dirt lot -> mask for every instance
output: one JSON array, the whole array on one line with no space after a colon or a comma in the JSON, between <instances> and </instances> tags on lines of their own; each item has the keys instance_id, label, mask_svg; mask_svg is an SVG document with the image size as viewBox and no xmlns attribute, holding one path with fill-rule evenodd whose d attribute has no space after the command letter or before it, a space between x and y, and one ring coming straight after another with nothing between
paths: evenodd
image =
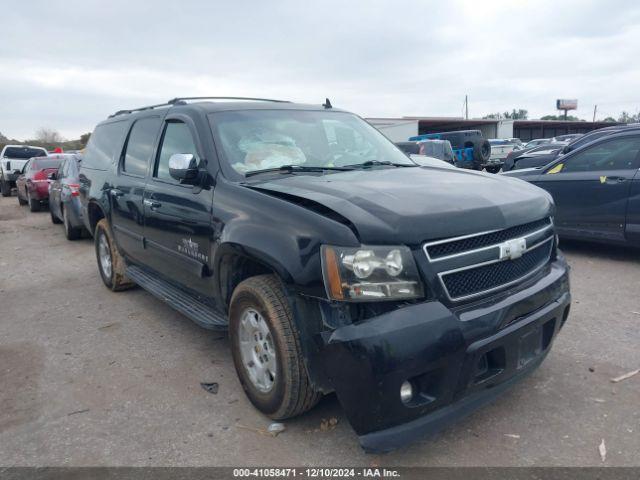
<instances>
[{"instance_id":1,"label":"dirt lot","mask_svg":"<svg viewBox=\"0 0 640 480\"><path fill-rule=\"evenodd\" d=\"M116 294L105 289L98 276L92 240L67 241L60 226L51 225L48 212L30 213L13 198L0 198L0 465L339 465L503 466L508 465L603 465L597 447L604 438L607 450L605 465L640 465L640 374L616 384L609 379L640 367L640 252L580 244L562 244L571 264L574 304L570 318L542 367L499 400L434 437L389 455L364 455L334 396L327 396L312 412L286 423L286 431L274 439L254 431L270 423L248 403L235 376L226 337L203 330L140 289ZM218 382L218 394L207 393L200 382ZM339 420L334 429L320 429L322 420L332 418Z\"/></svg>"}]
</instances>

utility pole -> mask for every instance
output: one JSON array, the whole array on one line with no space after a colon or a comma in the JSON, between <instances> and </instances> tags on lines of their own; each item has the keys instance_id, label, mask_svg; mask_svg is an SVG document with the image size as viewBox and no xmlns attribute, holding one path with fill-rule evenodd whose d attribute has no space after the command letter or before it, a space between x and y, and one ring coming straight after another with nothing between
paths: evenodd
<instances>
[{"instance_id":1,"label":"utility pole","mask_svg":"<svg viewBox=\"0 0 640 480\"><path fill-rule=\"evenodd\" d=\"M468 95L465 95L465 119L468 120Z\"/></svg>"},{"instance_id":2,"label":"utility pole","mask_svg":"<svg viewBox=\"0 0 640 480\"><path fill-rule=\"evenodd\" d=\"M596 120L597 105L594 105L593 122L594 124Z\"/></svg>"}]
</instances>

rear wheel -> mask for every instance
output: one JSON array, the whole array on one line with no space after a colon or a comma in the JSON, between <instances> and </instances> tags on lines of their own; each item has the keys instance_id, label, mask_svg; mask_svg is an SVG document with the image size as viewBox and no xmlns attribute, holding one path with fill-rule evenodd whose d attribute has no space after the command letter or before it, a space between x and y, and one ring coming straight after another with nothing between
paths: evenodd
<instances>
[{"instance_id":1,"label":"rear wheel","mask_svg":"<svg viewBox=\"0 0 640 480\"><path fill-rule=\"evenodd\" d=\"M94 237L98 267L102 280L107 287L113 291L118 291L127 289L136 285L128 279L125 274L126 265L124 260L117 248L113 240L108 223L106 219L101 219L96 226Z\"/></svg>"},{"instance_id":2,"label":"rear wheel","mask_svg":"<svg viewBox=\"0 0 640 480\"><path fill-rule=\"evenodd\" d=\"M241 282L233 293L230 306L230 317L229 333L234 364L241 383L248 397L255 407L273 419L284 419L301 414L313 407L322 396L312 388L303 360L300 341L289 305L279 280L274 275L260 275Z\"/></svg>"},{"instance_id":3,"label":"rear wheel","mask_svg":"<svg viewBox=\"0 0 640 480\"><path fill-rule=\"evenodd\" d=\"M10 184L3 179L4 180L0 180L0 191L2 196L5 197L9 197L11 194L11 188Z\"/></svg>"},{"instance_id":4,"label":"rear wheel","mask_svg":"<svg viewBox=\"0 0 640 480\"><path fill-rule=\"evenodd\" d=\"M36 212L40 211L41 206L39 201L35 200L27 193L28 197L28 202L29 208L31 212Z\"/></svg>"},{"instance_id":5,"label":"rear wheel","mask_svg":"<svg viewBox=\"0 0 640 480\"><path fill-rule=\"evenodd\" d=\"M62 212L63 214L63 221L66 238L71 241L76 240L80 238L82 234L82 230L80 228L72 226L66 209L63 208Z\"/></svg>"}]
</instances>

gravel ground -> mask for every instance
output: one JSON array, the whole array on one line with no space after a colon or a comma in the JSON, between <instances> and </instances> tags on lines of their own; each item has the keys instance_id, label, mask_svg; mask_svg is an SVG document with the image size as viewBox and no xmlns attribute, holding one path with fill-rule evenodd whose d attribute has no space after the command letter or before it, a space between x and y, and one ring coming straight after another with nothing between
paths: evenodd
<instances>
[{"instance_id":1,"label":"gravel ground","mask_svg":"<svg viewBox=\"0 0 640 480\"><path fill-rule=\"evenodd\" d=\"M640 374L616 384L609 379L640 367L640 255L638 251L574 243L562 245L572 267L573 308L570 318L541 368L501 398L434 437L387 455L364 454L334 395L326 397L312 412L286 423L286 431L274 439L258 433L270 423L246 400L234 372L226 337L202 329L140 289L119 293L108 292L99 278L91 239L67 242L60 226L51 224L48 212L30 213L13 198L0 198L0 466L64 466L290 465L365 466L530 466L640 465ZM200 382L218 382L218 394L207 393ZM604 440L608 452L603 463L597 447ZM334 418L339 422L332 428L321 428L322 421Z\"/></svg>"}]
</instances>

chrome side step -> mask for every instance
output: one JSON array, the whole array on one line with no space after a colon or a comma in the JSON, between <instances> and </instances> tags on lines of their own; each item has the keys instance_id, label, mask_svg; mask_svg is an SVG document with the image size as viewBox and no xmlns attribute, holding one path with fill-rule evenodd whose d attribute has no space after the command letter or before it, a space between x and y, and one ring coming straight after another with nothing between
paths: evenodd
<instances>
[{"instance_id":1,"label":"chrome side step","mask_svg":"<svg viewBox=\"0 0 640 480\"><path fill-rule=\"evenodd\" d=\"M198 299L139 267L132 265L127 267L126 274L130 279L144 289L193 321L204 328L220 330L228 328L228 320L224 315L214 310L209 306L203 303Z\"/></svg>"}]
</instances>

